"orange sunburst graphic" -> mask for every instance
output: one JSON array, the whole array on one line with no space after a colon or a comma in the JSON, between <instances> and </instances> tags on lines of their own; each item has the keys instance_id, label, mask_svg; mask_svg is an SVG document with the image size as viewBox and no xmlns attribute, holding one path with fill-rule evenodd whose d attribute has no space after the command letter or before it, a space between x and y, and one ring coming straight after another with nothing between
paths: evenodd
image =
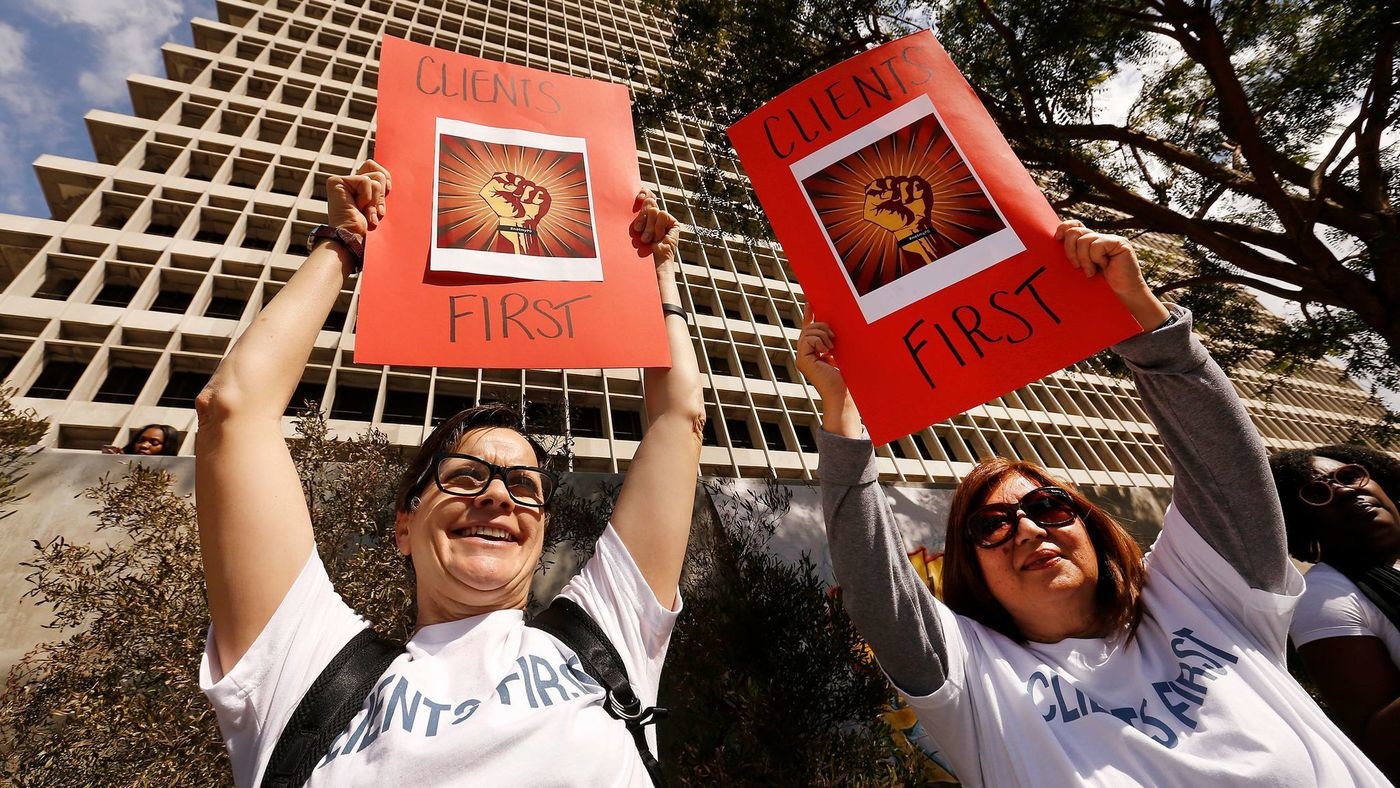
<instances>
[{"instance_id":1,"label":"orange sunburst graphic","mask_svg":"<svg viewBox=\"0 0 1400 788\"><path fill-rule=\"evenodd\" d=\"M802 182L858 295L863 296L924 266L1001 230L1006 226L936 117L930 113L900 130L858 150L805 178Z\"/></svg>"},{"instance_id":2,"label":"orange sunburst graphic","mask_svg":"<svg viewBox=\"0 0 1400 788\"><path fill-rule=\"evenodd\" d=\"M436 247L443 249L457 249L558 258L592 258L597 256L583 153L483 141L444 134L440 136Z\"/></svg>"}]
</instances>

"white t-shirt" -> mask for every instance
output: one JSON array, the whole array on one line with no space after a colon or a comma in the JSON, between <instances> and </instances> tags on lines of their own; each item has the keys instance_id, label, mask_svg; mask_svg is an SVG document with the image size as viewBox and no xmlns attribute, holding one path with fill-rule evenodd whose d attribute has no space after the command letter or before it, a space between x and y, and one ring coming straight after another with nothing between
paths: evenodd
<instances>
[{"instance_id":1,"label":"white t-shirt","mask_svg":"<svg viewBox=\"0 0 1400 788\"><path fill-rule=\"evenodd\" d=\"M629 731L603 709L604 692L579 667L575 654L546 632L525 626L521 610L506 610L421 628L383 675L361 709L315 769L307 786L433 786L437 785L562 786L647 786L651 784ZM281 730L311 683L340 648L367 625L334 591L315 551L253 646L226 675L220 671L211 633L201 665L201 687L212 702L233 763L235 783L240 786L257 786ZM645 705L654 705L670 635L681 605L668 611L659 603L611 525L600 538L595 555L561 593L579 604L599 623L621 656L634 687Z\"/></svg>"},{"instance_id":2,"label":"white t-shirt","mask_svg":"<svg viewBox=\"0 0 1400 788\"><path fill-rule=\"evenodd\" d=\"M949 660L947 682L931 695L909 698L933 738L943 747L960 779L967 785L1120 786L1386 786L1390 784L1325 715L1286 671L1284 654L1288 618L1304 583L1292 568L1285 595L1254 589L1170 506L1160 536L1146 560L1145 613L1135 639L1067 639L1054 644L1019 644L938 604Z\"/></svg>"},{"instance_id":3,"label":"white t-shirt","mask_svg":"<svg viewBox=\"0 0 1400 788\"><path fill-rule=\"evenodd\" d=\"M1294 644L1300 646L1313 641L1337 637L1367 636L1379 638L1385 646L1394 664L1400 668L1400 630L1342 573L1324 562L1313 566L1305 576L1306 586L1295 612L1290 631Z\"/></svg>"}]
</instances>

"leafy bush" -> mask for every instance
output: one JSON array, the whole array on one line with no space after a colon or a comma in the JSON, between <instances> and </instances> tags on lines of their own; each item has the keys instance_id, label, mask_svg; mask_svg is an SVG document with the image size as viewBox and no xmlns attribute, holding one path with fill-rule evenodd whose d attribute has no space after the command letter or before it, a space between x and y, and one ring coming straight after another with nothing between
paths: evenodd
<instances>
[{"instance_id":1,"label":"leafy bush","mask_svg":"<svg viewBox=\"0 0 1400 788\"><path fill-rule=\"evenodd\" d=\"M893 690L873 662L842 606L806 556L796 565L786 563L767 549L777 525L790 506L792 491L771 481L758 491L709 496L720 508L697 520L708 527L694 532L682 590L686 605L673 638L663 679L661 704L671 710L672 717L662 728L663 759L671 779L681 785L909 785L917 780L913 759L897 748L881 716L894 700ZM712 494L730 483L710 482Z\"/></svg>"}]
</instances>

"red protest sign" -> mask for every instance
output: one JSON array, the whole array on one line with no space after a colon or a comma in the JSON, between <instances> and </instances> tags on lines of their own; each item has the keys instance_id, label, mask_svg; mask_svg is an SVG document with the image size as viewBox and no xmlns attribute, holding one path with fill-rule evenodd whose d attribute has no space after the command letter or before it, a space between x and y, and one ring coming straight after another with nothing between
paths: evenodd
<instances>
[{"instance_id":1,"label":"red protest sign","mask_svg":"<svg viewBox=\"0 0 1400 788\"><path fill-rule=\"evenodd\" d=\"M1087 282L1069 263L1053 235L1058 219L973 92L931 33L921 32L870 50L798 84L727 130L816 316L832 325L838 339L838 361L873 439L879 445L957 414L1086 357L1141 330L1100 278Z\"/></svg>"},{"instance_id":2,"label":"red protest sign","mask_svg":"<svg viewBox=\"0 0 1400 788\"><path fill-rule=\"evenodd\" d=\"M376 159L392 172L393 186L387 219L368 237L356 332L356 363L488 368L604 368L669 365L669 356L652 258L634 250L627 230L640 183L627 88L463 55L388 37L384 38L380 63Z\"/></svg>"}]
</instances>

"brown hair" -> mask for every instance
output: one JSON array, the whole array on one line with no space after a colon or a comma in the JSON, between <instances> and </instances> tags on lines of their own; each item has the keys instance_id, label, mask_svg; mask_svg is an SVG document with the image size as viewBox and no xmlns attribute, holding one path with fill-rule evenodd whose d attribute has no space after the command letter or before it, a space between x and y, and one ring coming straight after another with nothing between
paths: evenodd
<instances>
[{"instance_id":1,"label":"brown hair","mask_svg":"<svg viewBox=\"0 0 1400 788\"><path fill-rule=\"evenodd\" d=\"M436 427L420 447L400 479L396 496L396 513L410 513L416 508L412 501L430 482L434 457L441 452L453 452L464 435L476 429L501 428L514 430L527 440L532 448L539 466L548 468L550 456L539 441L524 431L523 419L516 409L501 403L486 403L459 412Z\"/></svg>"},{"instance_id":2,"label":"brown hair","mask_svg":"<svg viewBox=\"0 0 1400 788\"><path fill-rule=\"evenodd\" d=\"M1027 640L1003 605L996 600L987 584L976 556L977 545L967 532L967 518L985 503L990 492L1009 476L1019 475L1040 486L1054 486L1064 488L1073 500L1096 552L1099 574L1095 597L1097 612L1095 631L1111 632L1127 625L1131 641L1143 614L1141 593L1146 577L1141 549L1126 530L1108 513L1088 500L1074 486L1052 476L1042 467L1033 463L994 457L980 461L955 491L948 522L943 573L944 599L949 608L1022 643Z\"/></svg>"}]
</instances>

